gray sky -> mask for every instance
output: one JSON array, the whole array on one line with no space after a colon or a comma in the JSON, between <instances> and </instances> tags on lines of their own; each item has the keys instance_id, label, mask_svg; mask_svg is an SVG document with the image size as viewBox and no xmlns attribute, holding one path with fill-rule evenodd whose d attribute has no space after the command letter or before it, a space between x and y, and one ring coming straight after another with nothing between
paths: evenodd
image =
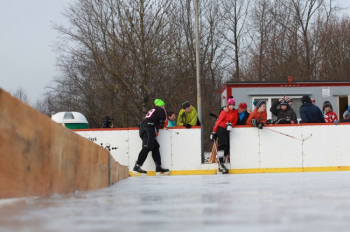
<instances>
[{"instance_id":1,"label":"gray sky","mask_svg":"<svg viewBox=\"0 0 350 232\"><path fill-rule=\"evenodd\" d=\"M55 55L50 46L57 35L55 31L51 29L51 22L66 24L68 23L60 13L66 5L74 0L9 0L11 1L1 0L0 15L0 87L8 91L14 91L21 86L27 92L31 102L33 104L39 96L45 92L45 88L57 73L55 66Z\"/></svg>"},{"instance_id":2,"label":"gray sky","mask_svg":"<svg viewBox=\"0 0 350 232\"><path fill-rule=\"evenodd\" d=\"M54 76L59 74L56 70L55 63L56 54L52 50L50 46L57 35L56 31L51 29L51 22L55 22L68 25L66 20L60 13L68 3L73 3L75 0L1 0L0 15L0 87L8 91L14 91L21 86L28 94L31 104L35 103L38 97L45 92L45 87L52 81ZM338 0L343 6L350 7L350 0ZM350 13L350 9L346 11Z\"/></svg>"}]
</instances>

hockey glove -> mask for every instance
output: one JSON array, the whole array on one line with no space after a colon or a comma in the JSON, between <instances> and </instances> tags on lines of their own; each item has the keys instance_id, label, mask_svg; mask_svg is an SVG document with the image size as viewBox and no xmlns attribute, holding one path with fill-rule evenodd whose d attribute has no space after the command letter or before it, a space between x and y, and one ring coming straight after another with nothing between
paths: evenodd
<instances>
[{"instance_id":1,"label":"hockey glove","mask_svg":"<svg viewBox=\"0 0 350 232\"><path fill-rule=\"evenodd\" d=\"M251 122L253 127L257 127L256 119L252 119Z\"/></svg>"},{"instance_id":2,"label":"hockey glove","mask_svg":"<svg viewBox=\"0 0 350 232\"><path fill-rule=\"evenodd\" d=\"M267 125L274 124L276 123L276 119L268 119L266 122Z\"/></svg>"},{"instance_id":3,"label":"hockey glove","mask_svg":"<svg viewBox=\"0 0 350 232\"><path fill-rule=\"evenodd\" d=\"M263 129L264 125L264 123L262 122L258 125L258 129Z\"/></svg>"},{"instance_id":4,"label":"hockey glove","mask_svg":"<svg viewBox=\"0 0 350 232\"><path fill-rule=\"evenodd\" d=\"M189 129L189 128L193 127L189 124L184 124L185 127Z\"/></svg>"},{"instance_id":5,"label":"hockey glove","mask_svg":"<svg viewBox=\"0 0 350 232\"><path fill-rule=\"evenodd\" d=\"M215 141L217 137L217 134L214 132L212 132L210 136L210 140Z\"/></svg>"}]
</instances>

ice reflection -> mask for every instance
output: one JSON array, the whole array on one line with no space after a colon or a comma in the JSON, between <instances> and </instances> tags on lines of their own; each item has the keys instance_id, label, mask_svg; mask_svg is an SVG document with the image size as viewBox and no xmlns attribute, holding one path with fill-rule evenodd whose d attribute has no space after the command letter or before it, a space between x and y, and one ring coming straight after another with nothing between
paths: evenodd
<instances>
[{"instance_id":1,"label":"ice reflection","mask_svg":"<svg viewBox=\"0 0 350 232\"><path fill-rule=\"evenodd\" d=\"M57 194L51 197L42 199L29 198L19 204L0 208L0 231L134 231L216 231L220 230L234 231L348 231L350 224L350 187L348 183L350 172L322 173L256 174L234 175L186 176L173 176L130 178L108 188L92 191L63 195Z\"/></svg>"}]
</instances>

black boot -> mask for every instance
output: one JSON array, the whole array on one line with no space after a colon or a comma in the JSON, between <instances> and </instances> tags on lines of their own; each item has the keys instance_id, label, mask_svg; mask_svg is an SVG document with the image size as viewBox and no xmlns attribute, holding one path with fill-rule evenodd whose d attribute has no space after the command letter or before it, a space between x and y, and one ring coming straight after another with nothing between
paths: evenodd
<instances>
[{"instance_id":1,"label":"black boot","mask_svg":"<svg viewBox=\"0 0 350 232\"><path fill-rule=\"evenodd\" d=\"M164 169L160 166L162 165L156 165L156 172L169 172L169 169Z\"/></svg>"},{"instance_id":2,"label":"black boot","mask_svg":"<svg viewBox=\"0 0 350 232\"><path fill-rule=\"evenodd\" d=\"M221 164L221 168L222 174L227 174L229 171L228 170L222 162Z\"/></svg>"},{"instance_id":3,"label":"black boot","mask_svg":"<svg viewBox=\"0 0 350 232\"><path fill-rule=\"evenodd\" d=\"M136 164L135 165L133 169L133 174L136 175L141 175L139 174L143 175L147 175L147 171L142 170L140 165Z\"/></svg>"}]
</instances>

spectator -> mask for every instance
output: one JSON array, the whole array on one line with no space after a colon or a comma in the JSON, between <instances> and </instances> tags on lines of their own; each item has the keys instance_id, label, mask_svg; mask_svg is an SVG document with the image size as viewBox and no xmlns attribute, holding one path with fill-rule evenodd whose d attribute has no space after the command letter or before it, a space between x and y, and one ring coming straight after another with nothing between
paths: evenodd
<instances>
[{"instance_id":1,"label":"spectator","mask_svg":"<svg viewBox=\"0 0 350 232\"><path fill-rule=\"evenodd\" d=\"M347 117L350 113L350 104L347 108L347 109L343 114L343 119L346 119Z\"/></svg>"},{"instance_id":2,"label":"spectator","mask_svg":"<svg viewBox=\"0 0 350 232\"><path fill-rule=\"evenodd\" d=\"M293 99L287 96L284 96L284 98L287 102L292 109L293 102Z\"/></svg>"},{"instance_id":3,"label":"spectator","mask_svg":"<svg viewBox=\"0 0 350 232\"><path fill-rule=\"evenodd\" d=\"M167 127L175 127L176 125L176 116L174 112L173 111L169 111L167 115L168 123Z\"/></svg>"},{"instance_id":4,"label":"spectator","mask_svg":"<svg viewBox=\"0 0 350 232\"><path fill-rule=\"evenodd\" d=\"M186 128L190 128L193 126L197 125L198 121L198 117L196 109L187 101L184 101L182 104L182 108L184 109L181 109L178 115L177 126L185 126Z\"/></svg>"},{"instance_id":5,"label":"spectator","mask_svg":"<svg viewBox=\"0 0 350 232\"><path fill-rule=\"evenodd\" d=\"M325 120L321 111L317 106L313 105L309 96L305 95L302 97L302 101L303 105L300 108L300 114L302 122L303 123L325 123Z\"/></svg>"},{"instance_id":6,"label":"spectator","mask_svg":"<svg viewBox=\"0 0 350 232\"><path fill-rule=\"evenodd\" d=\"M338 125L339 122L350 122L350 112L349 114L350 110L350 106L349 106L347 111L345 111L343 115L343 119L341 120L335 120L334 123L336 125Z\"/></svg>"},{"instance_id":7,"label":"spectator","mask_svg":"<svg viewBox=\"0 0 350 232\"><path fill-rule=\"evenodd\" d=\"M234 104L235 102L233 98L229 98L227 102L229 112L221 111L218 120L217 120L210 138L215 142L216 138L218 138L218 150L217 154L221 165L220 170L223 174L227 174L229 172L228 171L224 164L224 158L225 156L226 158L229 153L229 134L231 130L232 126L236 125L238 117L237 109L236 111L234 108Z\"/></svg>"},{"instance_id":8,"label":"spectator","mask_svg":"<svg viewBox=\"0 0 350 232\"><path fill-rule=\"evenodd\" d=\"M253 103L255 106L256 107L252 113L251 112L246 122L247 125L251 125L260 129L262 129L267 119L266 106L266 102L261 100L255 100Z\"/></svg>"},{"instance_id":9,"label":"spectator","mask_svg":"<svg viewBox=\"0 0 350 232\"><path fill-rule=\"evenodd\" d=\"M329 101L325 101L323 105L323 110L322 110L324 114L324 118L326 123L332 123L337 120L338 122L338 118L337 115L333 112L333 108L330 102Z\"/></svg>"},{"instance_id":10,"label":"spectator","mask_svg":"<svg viewBox=\"0 0 350 232\"><path fill-rule=\"evenodd\" d=\"M290 106L285 99L282 98L277 101L271 106L270 110L276 117L277 115L277 124L286 124L290 123L292 124L297 123L297 119L296 114L292 108ZM277 108L279 104L281 108L277 109Z\"/></svg>"},{"instance_id":11,"label":"spectator","mask_svg":"<svg viewBox=\"0 0 350 232\"><path fill-rule=\"evenodd\" d=\"M237 110L238 114L238 119L236 125L246 125L246 122L250 114L247 111L247 104L243 102L241 103L240 103Z\"/></svg>"},{"instance_id":12,"label":"spectator","mask_svg":"<svg viewBox=\"0 0 350 232\"><path fill-rule=\"evenodd\" d=\"M314 106L315 104L315 99L311 98L311 101Z\"/></svg>"},{"instance_id":13,"label":"spectator","mask_svg":"<svg viewBox=\"0 0 350 232\"><path fill-rule=\"evenodd\" d=\"M104 120L103 121L103 128L113 128L113 121L114 119L108 116L105 116Z\"/></svg>"}]
</instances>

